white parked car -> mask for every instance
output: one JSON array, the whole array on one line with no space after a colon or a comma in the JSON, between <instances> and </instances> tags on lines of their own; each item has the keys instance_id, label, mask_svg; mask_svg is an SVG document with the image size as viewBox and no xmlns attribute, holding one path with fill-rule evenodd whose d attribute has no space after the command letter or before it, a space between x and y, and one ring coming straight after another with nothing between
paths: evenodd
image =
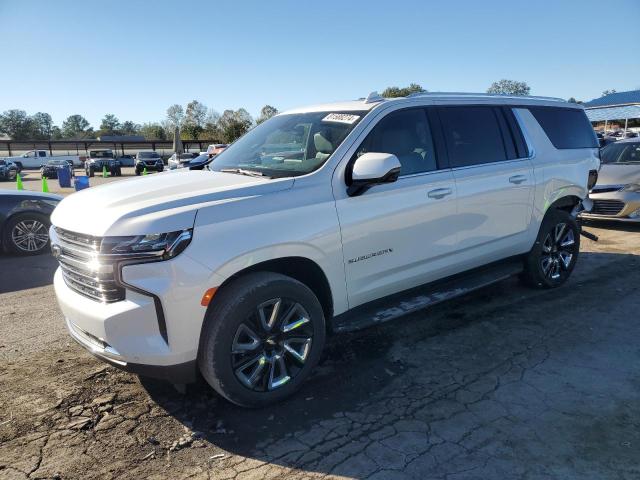
<instances>
[{"instance_id":1,"label":"white parked car","mask_svg":"<svg viewBox=\"0 0 640 480\"><path fill-rule=\"evenodd\" d=\"M199 155L196 153L183 153L179 154L175 153L168 159L168 166L170 170L182 167L182 164L187 163Z\"/></svg>"},{"instance_id":2,"label":"white parked car","mask_svg":"<svg viewBox=\"0 0 640 480\"><path fill-rule=\"evenodd\" d=\"M318 361L327 334L377 324L518 273L533 287L552 288L563 284L571 274L579 254L580 229L575 219L596 179L600 162L596 137L581 106L555 99L463 94L424 94L386 100L372 94L365 100L301 108L282 113L257 126L216 157L209 171L184 171L85 190L65 198L52 214L52 248L60 263L53 284L71 336L99 358L129 371L185 383L195 378L197 369L216 391L238 405L259 406L280 400L297 390Z\"/></svg>"},{"instance_id":3,"label":"white parked car","mask_svg":"<svg viewBox=\"0 0 640 480\"><path fill-rule=\"evenodd\" d=\"M77 155L57 155L51 156L47 150L31 150L19 156L3 157L2 159L12 162L19 166L20 169L39 169L50 160L71 161L74 167L81 167L84 157Z\"/></svg>"}]
</instances>

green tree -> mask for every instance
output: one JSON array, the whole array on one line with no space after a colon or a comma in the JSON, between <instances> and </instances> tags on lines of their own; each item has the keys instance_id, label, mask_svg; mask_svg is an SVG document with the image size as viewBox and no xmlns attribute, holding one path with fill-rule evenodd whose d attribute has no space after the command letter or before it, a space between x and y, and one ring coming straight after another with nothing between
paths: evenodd
<instances>
[{"instance_id":1,"label":"green tree","mask_svg":"<svg viewBox=\"0 0 640 480\"><path fill-rule=\"evenodd\" d=\"M222 142L222 136L220 132L219 126L220 114L213 109L209 109L206 117L204 126L204 130L202 134L204 139L211 140L217 143Z\"/></svg>"},{"instance_id":2,"label":"green tree","mask_svg":"<svg viewBox=\"0 0 640 480\"><path fill-rule=\"evenodd\" d=\"M54 125L51 130L51 139L54 140L59 140L63 138L63 136L62 131L60 127Z\"/></svg>"},{"instance_id":3,"label":"green tree","mask_svg":"<svg viewBox=\"0 0 640 480\"><path fill-rule=\"evenodd\" d=\"M204 131L204 127L207 114L207 106L196 100L194 100L187 104L183 124L183 132L191 139L198 139L199 135Z\"/></svg>"},{"instance_id":4,"label":"green tree","mask_svg":"<svg viewBox=\"0 0 640 480\"><path fill-rule=\"evenodd\" d=\"M120 133L123 135L135 135L139 134L141 127L140 125L135 123L131 121L124 121L120 126Z\"/></svg>"},{"instance_id":5,"label":"green tree","mask_svg":"<svg viewBox=\"0 0 640 480\"><path fill-rule=\"evenodd\" d=\"M168 127L173 130L176 126L181 128L184 117L184 110L182 106L177 104L169 106L166 112L166 120Z\"/></svg>"},{"instance_id":6,"label":"green tree","mask_svg":"<svg viewBox=\"0 0 640 480\"><path fill-rule=\"evenodd\" d=\"M140 128L138 133L148 140L166 140L167 136L165 129L158 123L144 123Z\"/></svg>"},{"instance_id":7,"label":"green tree","mask_svg":"<svg viewBox=\"0 0 640 480\"><path fill-rule=\"evenodd\" d=\"M382 92L381 96L387 98L405 97L413 93L417 93L426 92L421 85L415 83L411 83L408 87L404 87L400 88L395 86L388 87Z\"/></svg>"},{"instance_id":8,"label":"green tree","mask_svg":"<svg viewBox=\"0 0 640 480\"><path fill-rule=\"evenodd\" d=\"M240 108L238 111L229 110L225 110L220 118L218 122L218 127L223 141L227 143L231 143L248 131L253 125L253 119L244 108Z\"/></svg>"},{"instance_id":9,"label":"green tree","mask_svg":"<svg viewBox=\"0 0 640 480\"><path fill-rule=\"evenodd\" d=\"M501 81L495 82L487 89L487 93L491 94L514 95L526 96L530 94L530 88L526 82L522 82L513 80L502 79Z\"/></svg>"},{"instance_id":10,"label":"green tree","mask_svg":"<svg viewBox=\"0 0 640 480\"><path fill-rule=\"evenodd\" d=\"M118 119L115 115L111 114L106 114L103 118L100 125L99 131L97 132L99 136L102 135L118 135L120 128L120 123Z\"/></svg>"},{"instance_id":11,"label":"green tree","mask_svg":"<svg viewBox=\"0 0 640 480\"><path fill-rule=\"evenodd\" d=\"M270 105L266 105L261 109L260 114L260 115L256 120L256 125L260 124L274 116L278 114L278 110L274 107Z\"/></svg>"},{"instance_id":12,"label":"green tree","mask_svg":"<svg viewBox=\"0 0 640 480\"><path fill-rule=\"evenodd\" d=\"M52 134L53 124L52 118L50 114L42 112L37 112L31 117L32 123L32 134L35 139L44 139L48 140L52 138Z\"/></svg>"},{"instance_id":13,"label":"green tree","mask_svg":"<svg viewBox=\"0 0 640 480\"><path fill-rule=\"evenodd\" d=\"M79 139L83 138L87 138L93 135L93 130L90 126L89 122L82 116L77 114L68 117L62 124L62 133L64 138L75 138Z\"/></svg>"},{"instance_id":14,"label":"green tree","mask_svg":"<svg viewBox=\"0 0 640 480\"><path fill-rule=\"evenodd\" d=\"M27 114L24 110L14 109L3 112L0 116L0 133L7 135L12 139L19 140L29 139L32 135L33 125L32 119Z\"/></svg>"}]
</instances>

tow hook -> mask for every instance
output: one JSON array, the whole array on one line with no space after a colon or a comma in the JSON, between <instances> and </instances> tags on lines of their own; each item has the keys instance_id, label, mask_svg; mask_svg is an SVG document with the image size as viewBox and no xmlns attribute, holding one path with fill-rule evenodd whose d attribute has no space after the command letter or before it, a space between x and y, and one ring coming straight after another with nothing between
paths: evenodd
<instances>
[{"instance_id":1,"label":"tow hook","mask_svg":"<svg viewBox=\"0 0 640 480\"><path fill-rule=\"evenodd\" d=\"M578 224L580 233L583 236L593 241L598 241L599 237L596 235L583 229L583 223L582 218L578 215L582 212L587 211L591 211L593 205L593 201L587 197L577 205L574 208L571 213L574 218Z\"/></svg>"}]
</instances>

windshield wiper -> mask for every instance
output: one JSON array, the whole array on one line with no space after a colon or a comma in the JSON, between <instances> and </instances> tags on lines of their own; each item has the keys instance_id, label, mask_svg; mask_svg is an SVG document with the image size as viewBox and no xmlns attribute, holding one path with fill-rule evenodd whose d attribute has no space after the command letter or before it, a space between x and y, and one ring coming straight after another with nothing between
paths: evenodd
<instances>
[{"instance_id":1,"label":"windshield wiper","mask_svg":"<svg viewBox=\"0 0 640 480\"><path fill-rule=\"evenodd\" d=\"M227 168L219 170L220 172L229 173L233 173L238 174L255 177L266 177L270 178L262 172L254 170L251 170L239 168Z\"/></svg>"}]
</instances>

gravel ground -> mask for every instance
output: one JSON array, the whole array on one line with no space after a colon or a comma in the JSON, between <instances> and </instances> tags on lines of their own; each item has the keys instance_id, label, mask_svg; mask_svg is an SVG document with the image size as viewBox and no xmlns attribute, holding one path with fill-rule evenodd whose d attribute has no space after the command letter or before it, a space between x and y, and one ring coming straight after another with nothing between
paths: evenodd
<instances>
[{"instance_id":1,"label":"gravel ground","mask_svg":"<svg viewBox=\"0 0 640 480\"><path fill-rule=\"evenodd\" d=\"M570 282L553 292L524 289L515 278L380 327L331 339L320 366L298 395L280 405L260 410L243 410L223 401L202 384L192 385L184 396L164 384L143 380L98 362L68 338L50 284L55 264L48 256L28 259L0 258L0 478L121 478L308 479L315 478L400 479L640 479L640 334L638 285L640 281L640 227L614 226L610 229L588 228L602 237L598 244L583 238L583 252Z\"/></svg>"}]
</instances>

